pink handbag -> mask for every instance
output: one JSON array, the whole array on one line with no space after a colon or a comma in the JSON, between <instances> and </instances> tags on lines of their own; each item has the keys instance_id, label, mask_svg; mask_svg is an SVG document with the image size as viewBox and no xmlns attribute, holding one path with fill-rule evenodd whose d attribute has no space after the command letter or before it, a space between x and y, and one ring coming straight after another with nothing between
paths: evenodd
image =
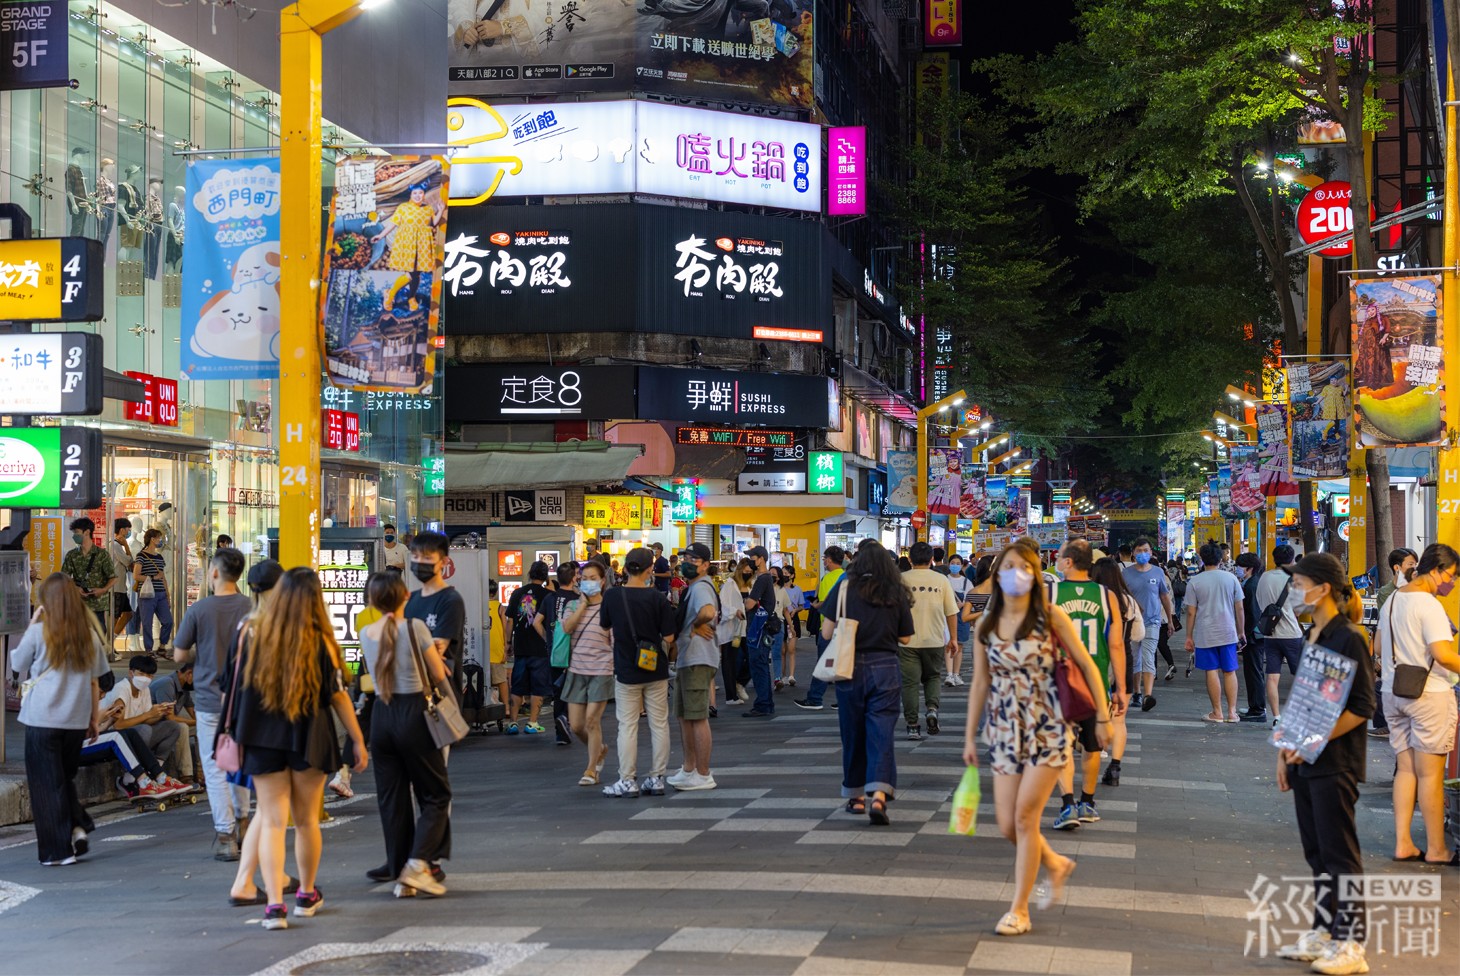
<instances>
[{"instance_id":1,"label":"pink handbag","mask_svg":"<svg viewBox=\"0 0 1460 976\"><path fill-rule=\"evenodd\" d=\"M229 691L222 723L214 742L214 759L218 768L226 773L238 773L241 769L243 757L243 749L233 736L232 720L242 667L241 654L244 630L240 629L235 658L235 666Z\"/></svg>"}]
</instances>

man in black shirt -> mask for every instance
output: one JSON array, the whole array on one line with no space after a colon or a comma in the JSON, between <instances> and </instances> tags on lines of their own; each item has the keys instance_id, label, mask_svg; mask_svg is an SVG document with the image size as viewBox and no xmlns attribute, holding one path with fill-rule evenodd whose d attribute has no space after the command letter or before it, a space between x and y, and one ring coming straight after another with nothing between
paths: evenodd
<instances>
[{"instance_id":1,"label":"man in black shirt","mask_svg":"<svg viewBox=\"0 0 1460 976\"><path fill-rule=\"evenodd\" d=\"M607 797L636 797L642 794L663 796L670 749L668 670L676 638L675 614L666 597L655 589L651 582L655 558L649 549L635 548L624 558L627 582L606 592L600 607L600 625L612 635L615 684L615 711L618 717L618 781L602 790ZM641 711L648 716L652 745L650 774L641 783L636 782L639 715Z\"/></svg>"},{"instance_id":2,"label":"man in black shirt","mask_svg":"<svg viewBox=\"0 0 1460 976\"><path fill-rule=\"evenodd\" d=\"M756 574L749 596L744 600L747 619L747 633L744 643L756 696L752 709L741 714L747 718L763 718L774 716L773 684L770 665L773 646L778 639L783 625L776 612L777 602L773 576L769 573L768 552L764 546L755 546L746 551L755 564Z\"/></svg>"},{"instance_id":3,"label":"man in black shirt","mask_svg":"<svg viewBox=\"0 0 1460 976\"><path fill-rule=\"evenodd\" d=\"M435 647L445 660L458 701L462 695L462 654L465 620L465 602L459 593L445 582L443 571L449 560L449 540L441 533L427 531L416 535L411 543L410 571L424 586L409 598L405 610L406 618L422 620L432 635Z\"/></svg>"},{"instance_id":4,"label":"man in black shirt","mask_svg":"<svg viewBox=\"0 0 1460 976\"><path fill-rule=\"evenodd\" d=\"M654 557L653 576L653 584L656 589L667 596L670 590L673 575L669 560L663 556L663 545L657 542L650 546Z\"/></svg>"},{"instance_id":5,"label":"man in black shirt","mask_svg":"<svg viewBox=\"0 0 1460 976\"><path fill-rule=\"evenodd\" d=\"M507 735L517 735L519 730L516 720L524 700L529 702L529 716L524 731L531 736L545 731L538 721L543 699L551 694L551 677L546 633L538 618L552 597L547 585L549 574L546 562L536 561L528 569L528 583L513 592L504 616L511 626L504 635L506 653L514 658L511 686L511 699Z\"/></svg>"},{"instance_id":6,"label":"man in black shirt","mask_svg":"<svg viewBox=\"0 0 1460 976\"><path fill-rule=\"evenodd\" d=\"M1241 580L1244 599L1244 624L1246 644L1240 651L1242 657L1243 677L1248 705L1246 711L1239 716L1239 721L1255 723L1266 721L1266 652L1261 635L1256 633L1255 627L1262 608L1257 605L1257 589L1262 570L1262 557L1250 552L1240 554L1236 561L1237 574Z\"/></svg>"}]
</instances>

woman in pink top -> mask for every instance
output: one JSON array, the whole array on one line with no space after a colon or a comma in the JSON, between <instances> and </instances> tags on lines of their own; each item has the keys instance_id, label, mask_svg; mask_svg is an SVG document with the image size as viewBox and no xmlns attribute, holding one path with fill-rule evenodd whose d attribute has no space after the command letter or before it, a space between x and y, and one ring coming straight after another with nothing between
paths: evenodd
<instances>
[{"instance_id":1,"label":"woman in pink top","mask_svg":"<svg viewBox=\"0 0 1460 976\"><path fill-rule=\"evenodd\" d=\"M599 621L603 591L608 586L605 570L599 562L590 561L582 565L579 590L583 597L564 623L571 636L571 657L562 692L564 701L568 704L570 725L575 736L588 746L589 765L577 784L585 787L597 785L607 750L603 743L601 720L607 704L614 697L613 652L610 637Z\"/></svg>"}]
</instances>

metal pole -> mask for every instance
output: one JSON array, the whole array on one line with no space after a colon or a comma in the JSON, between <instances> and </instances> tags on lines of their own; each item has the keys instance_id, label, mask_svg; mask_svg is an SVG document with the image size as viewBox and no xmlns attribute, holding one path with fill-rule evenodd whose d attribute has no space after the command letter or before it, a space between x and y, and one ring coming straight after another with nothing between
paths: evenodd
<instances>
[{"instance_id":1,"label":"metal pole","mask_svg":"<svg viewBox=\"0 0 1460 976\"><path fill-rule=\"evenodd\" d=\"M1443 211L1443 261L1447 266L1442 275L1443 292L1441 309L1443 324L1442 346L1449 370L1454 371L1460 350L1460 285L1455 268L1460 257L1460 162L1457 158L1457 113L1455 73L1457 66L1452 59L1446 81L1444 181L1446 192ZM1460 446L1456 443L1460 434L1460 392L1452 381L1447 383L1444 404L1444 422L1448 438L1448 447L1439 451L1436 493L1437 517L1437 541L1453 546L1460 545ZM1455 615L1460 597L1453 593L1442 599L1449 617ZM1460 23L1451 22L1449 26L1452 53L1455 49Z\"/></svg>"}]
</instances>

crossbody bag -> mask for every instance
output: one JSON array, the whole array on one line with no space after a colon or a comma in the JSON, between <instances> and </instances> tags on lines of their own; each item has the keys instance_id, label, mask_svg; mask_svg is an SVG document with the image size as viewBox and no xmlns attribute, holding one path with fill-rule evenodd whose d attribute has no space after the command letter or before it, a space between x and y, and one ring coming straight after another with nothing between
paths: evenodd
<instances>
[{"instance_id":1,"label":"crossbody bag","mask_svg":"<svg viewBox=\"0 0 1460 976\"><path fill-rule=\"evenodd\" d=\"M620 588L624 612L637 653L637 664L640 669L652 673L658 671L660 656L664 653L660 642L639 639L636 632L627 595L626 588Z\"/></svg>"},{"instance_id":2,"label":"crossbody bag","mask_svg":"<svg viewBox=\"0 0 1460 976\"><path fill-rule=\"evenodd\" d=\"M1393 622L1395 607L1391 596L1389 620L1390 651L1393 668L1388 692L1400 698L1411 700L1418 699L1424 692L1430 671L1428 667L1400 663ZM1428 657L1427 647L1424 655Z\"/></svg>"},{"instance_id":3,"label":"crossbody bag","mask_svg":"<svg viewBox=\"0 0 1460 976\"><path fill-rule=\"evenodd\" d=\"M453 695L442 693L432 682L425 664L423 653L418 644L412 621L408 620L406 628L412 649L412 653L424 692L425 704L424 716L434 743L439 749L451 746L465 738L470 730Z\"/></svg>"}]
</instances>

